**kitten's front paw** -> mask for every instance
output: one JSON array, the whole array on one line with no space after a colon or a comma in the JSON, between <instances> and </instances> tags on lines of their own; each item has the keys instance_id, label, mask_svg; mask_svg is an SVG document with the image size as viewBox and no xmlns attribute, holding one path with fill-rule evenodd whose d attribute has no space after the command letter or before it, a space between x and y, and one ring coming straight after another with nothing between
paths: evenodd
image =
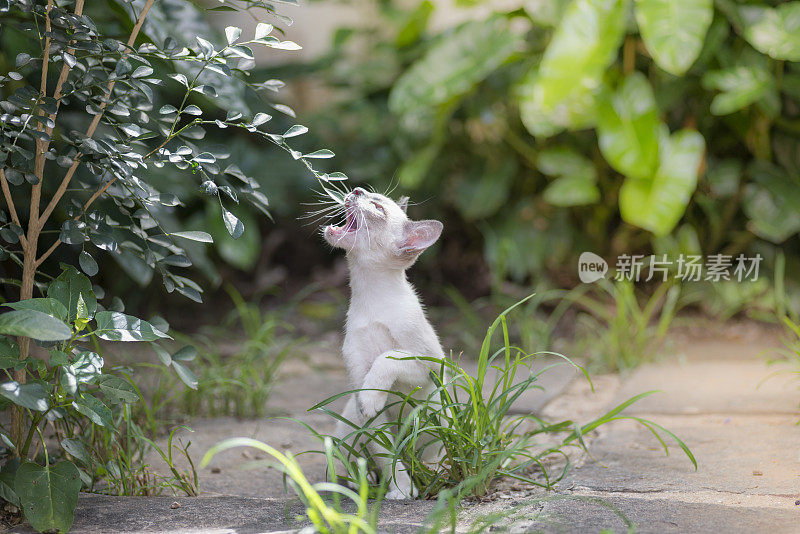
<instances>
[{"instance_id":1,"label":"kitten's front paw","mask_svg":"<svg viewBox=\"0 0 800 534\"><path fill-rule=\"evenodd\" d=\"M388 394L381 391L367 390L369 391L360 391L357 396L357 403L359 411L365 419L370 419L376 415L384 407Z\"/></svg>"}]
</instances>

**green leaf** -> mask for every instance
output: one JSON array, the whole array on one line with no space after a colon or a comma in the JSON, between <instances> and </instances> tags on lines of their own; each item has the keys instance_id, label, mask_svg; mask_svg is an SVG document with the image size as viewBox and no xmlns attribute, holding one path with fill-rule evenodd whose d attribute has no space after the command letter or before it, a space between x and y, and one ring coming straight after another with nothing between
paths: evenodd
<instances>
[{"instance_id":1,"label":"green leaf","mask_svg":"<svg viewBox=\"0 0 800 534\"><path fill-rule=\"evenodd\" d=\"M683 75L698 57L703 46L706 34L713 18L714 9L713 0L636 0L636 20L645 45L656 64L664 70L676 76Z\"/></svg>"},{"instance_id":2,"label":"green leaf","mask_svg":"<svg viewBox=\"0 0 800 534\"><path fill-rule=\"evenodd\" d=\"M244 232L244 225L234 214L222 206L222 215L223 221L228 232L234 239L238 239Z\"/></svg>"},{"instance_id":3,"label":"green leaf","mask_svg":"<svg viewBox=\"0 0 800 534\"><path fill-rule=\"evenodd\" d=\"M241 35L243 29L233 26L229 26L225 28L225 31L227 42L230 45L236 42Z\"/></svg>"},{"instance_id":4,"label":"green leaf","mask_svg":"<svg viewBox=\"0 0 800 534\"><path fill-rule=\"evenodd\" d=\"M625 221L650 231L658 236L668 234L681 218L696 186L699 167L703 157L705 146L703 137L697 131L685 129L670 136L663 130L659 145L659 167L652 177L648 179L627 178L620 189L619 198L620 213Z\"/></svg>"},{"instance_id":5,"label":"green leaf","mask_svg":"<svg viewBox=\"0 0 800 534\"><path fill-rule=\"evenodd\" d=\"M597 176L596 169L590 160L570 147L564 146L558 146L542 150L538 155L536 163L538 170L546 175L560 177L547 186L543 194L544 200L550 204L563 207L583 205L595 203L599 200L599 191L596 184Z\"/></svg>"},{"instance_id":6,"label":"green leaf","mask_svg":"<svg viewBox=\"0 0 800 534\"><path fill-rule=\"evenodd\" d=\"M744 27L743 36L752 46L761 52L779 60L800 61L800 1L784 2L774 8L755 5L744 5L739 8L739 13Z\"/></svg>"},{"instance_id":7,"label":"green leaf","mask_svg":"<svg viewBox=\"0 0 800 534\"><path fill-rule=\"evenodd\" d=\"M97 323L97 328L94 334L103 339L113 341L152 341L162 338L169 338L170 336L156 329L148 322L123 313L110 311L102 311L97 313L95 319Z\"/></svg>"},{"instance_id":8,"label":"green leaf","mask_svg":"<svg viewBox=\"0 0 800 534\"><path fill-rule=\"evenodd\" d=\"M44 313L62 321L66 321L68 317L68 312L64 305L57 300L50 298L33 298L5 304L5 305L16 310L34 310Z\"/></svg>"},{"instance_id":9,"label":"green leaf","mask_svg":"<svg viewBox=\"0 0 800 534\"><path fill-rule=\"evenodd\" d=\"M402 115L441 105L460 97L485 78L510 57L520 43L520 36L508 26L508 21L503 18L497 18L487 21L475 21L464 24L444 36L435 44L400 77L394 85L389 97L389 108L394 113Z\"/></svg>"},{"instance_id":10,"label":"green leaf","mask_svg":"<svg viewBox=\"0 0 800 534\"><path fill-rule=\"evenodd\" d=\"M99 271L98 265L92 256L86 251L82 251L79 257L79 264L81 268L88 276L92 276L96 275Z\"/></svg>"},{"instance_id":11,"label":"green leaf","mask_svg":"<svg viewBox=\"0 0 800 534\"><path fill-rule=\"evenodd\" d=\"M489 160L484 167L477 167L480 171L459 182L455 189L454 203L464 218L471 220L481 219L493 215L507 203L512 182L517 170L517 162L512 158L499 158L495 160Z\"/></svg>"},{"instance_id":12,"label":"green leaf","mask_svg":"<svg viewBox=\"0 0 800 534\"><path fill-rule=\"evenodd\" d=\"M126 380L118 376L110 375L104 375L98 383L100 389L111 402L115 401L127 403L133 403L139 401L139 396L134 387Z\"/></svg>"},{"instance_id":13,"label":"green leaf","mask_svg":"<svg viewBox=\"0 0 800 534\"><path fill-rule=\"evenodd\" d=\"M257 39L261 39L265 37L271 33L274 29L273 25L266 23L259 23L256 27L254 38Z\"/></svg>"},{"instance_id":14,"label":"green leaf","mask_svg":"<svg viewBox=\"0 0 800 534\"><path fill-rule=\"evenodd\" d=\"M0 498L21 508L21 504L19 498L14 490L15 482L15 475L20 463L19 458L9 458L5 462L0 470ZM13 444L8 445L10 449L14 449ZM4 443L8 438L3 435Z\"/></svg>"},{"instance_id":15,"label":"green leaf","mask_svg":"<svg viewBox=\"0 0 800 534\"><path fill-rule=\"evenodd\" d=\"M740 65L726 69L707 72L703 75L702 82L703 87L707 89L716 89L722 92L715 96L710 107L711 113L715 115L728 115L764 98L770 92L776 92L772 75L764 68L753 66Z\"/></svg>"},{"instance_id":16,"label":"green leaf","mask_svg":"<svg viewBox=\"0 0 800 534\"><path fill-rule=\"evenodd\" d=\"M47 314L33 310L17 310L0 314L0 334L28 337L43 341L59 341L69 339L71 335L71 330L65 323Z\"/></svg>"},{"instance_id":17,"label":"green leaf","mask_svg":"<svg viewBox=\"0 0 800 534\"><path fill-rule=\"evenodd\" d=\"M47 296L55 299L65 306L68 311L68 322L74 323L78 315L78 310L77 310L79 297L82 296L89 317L93 316L97 309L97 304L95 296L92 290L91 281L84 275L80 273L73 266L62 265L63 272L48 286Z\"/></svg>"},{"instance_id":18,"label":"green leaf","mask_svg":"<svg viewBox=\"0 0 800 534\"><path fill-rule=\"evenodd\" d=\"M55 349L51 349L49 352L50 356L49 361L49 365L54 366L66 366L70 365L69 355L65 352Z\"/></svg>"},{"instance_id":19,"label":"green leaf","mask_svg":"<svg viewBox=\"0 0 800 534\"><path fill-rule=\"evenodd\" d=\"M748 229L760 237L777 244L783 243L786 239L800 232L800 212L796 209L800 202L800 181L772 163L764 161L755 161L749 168L749 173L753 178L754 183L747 185L743 201L743 209L749 220Z\"/></svg>"},{"instance_id":20,"label":"green leaf","mask_svg":"<svg viewBox=\"0 0 800 534\"><path fill-rule=\"evenodd\" d=\"M83 298L82 294L78 295L78 300L76 308L76 324L79 324L84 327L88 319L90 319L88 308Z\"/></svg>"},{"instance_id":21,"label":"green leaf","mask_svg":"<svg viewBox=\"0 0 800 534\"><path fill-rule=\"evenodd\" d=\"M192 389L197 389L198 383L197 379L190 369L189 369L181 363L173 360L172 365L175 369L178 376L185 385Z\"/></svg>"},{"instance_id":22,"label":"green leaf","mask_svg":"<svg viewBox=\"0 0 800 534\"><path fill-rule=\"evenodd\" d=\"M75 465L68 461L62 461L48 467L44 467L27 461L20 465L15 478L15 490L20 500L26 518L34 529L40 532L51 531L68 532L72 526L81 483L79 471Z\"/></svg>"},{"instance_id":23,"label":"green leaf","mask_svg":"<svg viewBox=\"0 0 800 534\"><path fill-rule=\"evenodd\" d=\"M658 136L661 125L655 100L651 86L643 74L637 72L627 77L613 95L604 95L598 99L598 122L597 126L599 146L604 157L617 171L629 177L645 179L652 176L658 163Z\"/></svg>"},{"instance_id":24,"label":"green leaf","mask_svg":"<svg viewBox=\"0 0 800 534\"><path fill-rule=\"evenodd\" d=\"M615 59L624 34L627 2L623 0L574 0L567 9L550 42L538 67L534 67L519 88L521 117L527 129L535 135L552 135L562 128L578 129L590 126L594 123L594 97L604 84L602 78L606 69Z\"/></svg>"},{"instance_id":25,"label":"green leaf","mask_svg":"<svg viewBox=\"0 0 800 534\"><path fill-rule=\"evenodd\" d=\"M65 372L73 376L76 383L90 383L102 375L102 369L104 365L104 361L102 357L95 353L90 351L81 351L75 358L74 362L65 368Z\"/></svg>"},{"instance_id":26,"label":"green leaf","mask_svg":"<svg viewBox=\"0 0 800 534\"><path fill-rule=\"evenodd\" d=\"M154 351L163 365L168 366L172 363L172 358L168 351L159 345L156 344L152 344L151 347Z\"/></svg>"},{"instance_id":27,"label":"green leaf","mask_svg":"<svg viewBox=\"0 0 800 534\"><path fill-rule=\"evenodd\" d=\"M532 20L539 24L551 27L556 27L562 18L564 13L571 0L527 0L523 3L525 11Z\"/></svg>"},{"instance_id":28,"label":"green leaf","mask_svg":"<svg viewBox=\"0 0 800 534\"><path fill-rule=\"evenodd\" d=\"M49 397L48 393L40 383L36 382L31 382L24 384L20 384L15 381L11 381L0 384L0 394L14 403L18 405L32 410L41 411L46 411L49 406L48 401Z\"/></svg>"},{"instance_id":29,"label":"green leaf","mask_svg":"<svg viewBox=\"0 0 800 534\"><path fill-rule=\"evenodd\" d=\"M0 336L0 369L6 369L14 367L19 361L19 348L15 340L5 336Z\"/></svg>"},{"instance_id":30,"label":"green leaf","mask_svg":"<svg viewBox=\"0 0 800 534\"><path fill-rule=\"evenodd\" d=\"M114 430L114 426L111 411L104 403L92 395L84 392L82 397L77 397L72 404L73 408L90 419L95 424Z\"/></svg>"},{"instance_id":31,"label":"green leaf","mask_svg":"<svg viewBox=\"0 0 800 534\"><path fill-rule=\"evenodd\" d=\"M198 355L198 351L195 347L190 345L186 345L177 351L172 355L172 359L186 362L194 360Z\"/></svg>"},{"instance_id":32,"label":"green leaf","mask_svg":"<svg viewBox=\"0 0 800 534\"><path fill-rule=\"evenodd\" d=\"M594 204L600 200L600 193L595 182L595 178L591 175L585 174L577 174L579 175L565 176L561 177L550 183L543 193L543 199L550 204L556 206L567 207Z\"/></svg>"},{"instance_id":33,"label":"green leaf","mask_svg":"<svg viewBox=\"0 0 800 534\"><path fill-rule=\"evenodd\" d=\"M213 240L210 234L200 231L183 231L181 232L173 232L168 235L175 237L179 237L190 240L208 243L213 243Z\"/></svg>"},{"instance_id":34,"label":"green leaf","mask_svg":"<svg viewBox=\"0 0 800 534\"><path fill-rule=\"evenodd\" d=\"M86 465L91 465L92 461L90 456L81 442L78 439L66 438L61 441L62 448L73 457Z\"/></svg>"}]
</instances>

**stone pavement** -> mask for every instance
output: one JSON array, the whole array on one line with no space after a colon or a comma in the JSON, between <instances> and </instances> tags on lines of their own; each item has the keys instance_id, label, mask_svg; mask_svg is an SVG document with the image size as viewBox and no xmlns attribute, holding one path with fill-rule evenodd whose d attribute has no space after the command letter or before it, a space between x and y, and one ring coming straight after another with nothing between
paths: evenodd
<instances>
[{"instance_id":1,"label":"stone pavement","mask_svg":"<svg viewBox=\"0 0 800 534\"><path fill-rule=\"evenodd\" d=\"M467 532L473 521L494 513L508 516L492 529L507 527L513 532L627 532L631 525L640 533L685 532L768 532L772 534L800 532L800 392L796 375L769 376L777 369L766 366L762 350L778 343L775 338L746 339L734 335L705 339L688 339L676 352L683 355L643 366L622 380L613 375L594 377L595 392L566 367L544 377L548 394L527 396L520 408L542 411L551 417L571 417L583 423L636 394L653 389L664 391L631 406L625 413L648 419L668 428L686 442L698 460L698 470L668 438L669 457L647 430L626 420L600 427L589 440L591 456L577 454L573 469L554 493L506 492L491 502L466 503L459 517L459 531ZM225 452L199 473L203 495L198 498L134 498L81 496L73 532L197 532L220 533L276 532L298 527L293 518L303 507L284 493L279 474L262 466L243 472L242 465L261 459L256 452L241 449ZM269 404L276 409L329 432L333 423L323 415L302 410L348 386L341 368L334 358L313 372L299 366L282 380ZM316 442L299 424L285 419L238 421L230 418L195 422L192 449L198 457L213 444L226 437L249 436L298 452L316 446ZM433 506L432 501L388 503L382 508L380 530L390 532L416 532ZM324 465L316 455L300 456L301 463L312 482L324 479ZM181 508L171 509L172 501L180 501Z\"/></svg>"}]
</instances>

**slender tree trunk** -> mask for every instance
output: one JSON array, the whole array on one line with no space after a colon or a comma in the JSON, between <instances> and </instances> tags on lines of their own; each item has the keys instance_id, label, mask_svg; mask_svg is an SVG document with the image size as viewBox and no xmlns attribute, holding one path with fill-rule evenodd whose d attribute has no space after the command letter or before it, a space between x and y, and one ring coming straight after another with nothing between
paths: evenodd
<instances>
[{"instance_id":1,"label":"slender tree trunk","mask_svg":"<svg viewBox=\"0 0 800 534\"><path fill-rule=\"evenodd\" d=\"M29 223L29 229L26 246L23 251L23 263L22 282L20 294L20 300L32 299L34 281L36 269L36 259L38 239L38 230ZM13 408L12 433L12 439L17 447L17 454L21 450L22 442L24 438L24 425L25 411L19 406L15 404ZM20 337L18 341L20 352L20 359L25 360L29 356L30 344L30 338ZM14 372L14 379L20 384L24 384L26 380L26 370L22 369Z\"/></svg>"}]
</instances>

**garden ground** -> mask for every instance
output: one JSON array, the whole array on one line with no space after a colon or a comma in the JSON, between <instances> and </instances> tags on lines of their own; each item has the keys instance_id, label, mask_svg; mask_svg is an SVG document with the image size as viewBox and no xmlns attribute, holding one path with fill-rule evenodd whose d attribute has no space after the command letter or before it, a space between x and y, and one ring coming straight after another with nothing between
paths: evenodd
<instances>
[{"instance_id":1,"label":"garden ground","mask_svg":"<svg viewBox=\"0 0 800 534\"><path fill-rule=\"evenodd\" d=\"M668 457L645 428L624 420L598 428L588 442L591 455L576 454L572 471L549 495L523 485L504 483L484 501L466 503L458 519L464 531L479 517L500 511L511 515L498 525L507 524L512 531L597 532L604 528L623 533L629 529L619 510L640 532L796 532L800 523L800 457L797 446L800 430L796 378L785 373L772 376L780 367L767 367L764 349L779 345L776 335L746 322L726 326L683 330L672 336L671 356L658 363L644 365L627 376L605 375L594 377L594 394L580 377L565 366L544 375L546 392L532 393L520 402L519 409L585 421L637 393L655 389L664 391L636 403L626 413L651 419L675 432L691 448L700 465L696 472L677 447ZM303 507L284 492L280 474L263 466L242 470L245 465L262 459L255 450L236 449L217 455L209 466L199 471L201 494L200 498L81 496L75 518L74 533L125 532L182 532L237 533L283 531L298 527L294 519ZM325 432L332 429L332 421L322 413L305 412L312 404L348 388L345 374L331 338L308 350L313 364L289 361L269 403L272 409L307 422ZM196 458L225 437L248 436L297 453L319 445L298 423L285 419L240 420L224 418L193 421L192 449ZM386 502L381 509L381 530L414 533L434 506L433 501ZM324 479L324 464L320 455L303 455L299 461L312 482ZM29 532L18 527L12 532Z\"/></svg>"}]
</instances>

